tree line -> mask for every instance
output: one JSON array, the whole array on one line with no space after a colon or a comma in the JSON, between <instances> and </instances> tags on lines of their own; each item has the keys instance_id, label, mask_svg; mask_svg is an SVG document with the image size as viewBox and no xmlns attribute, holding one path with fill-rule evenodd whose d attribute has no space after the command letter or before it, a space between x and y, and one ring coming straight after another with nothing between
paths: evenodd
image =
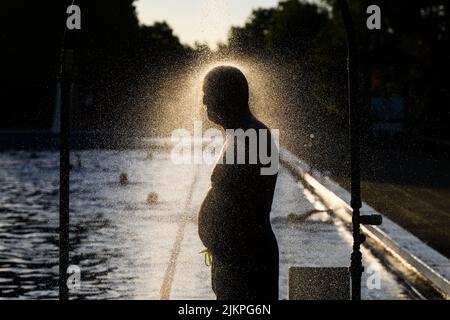
<instances>
[{"instance_id":1,"label":"tree line","mask_svg":"<svg viewBox=\"0 0 450 320\"><path fill-rule=\"evenodd\" d=\"M255 9L244 25L231 28L227 42L219 45L218 52L212 52L206 45L184 46L167 23L159 22L149 26L140 24L137 18L133 0L97 1L80 0L76 2L82 9L82 28L78 31L76 52L78 108L73 117L74 127L80 129L132 127L138 110L135 101L139 93L141 83L155 92L164 86L161 76L187 66L204 54L255 59L282 66L287 78L286 89L291 95L290 120L303 128L337 130L346 124L346 48L344 28L335 0L324 0L314 3L298 0L283 0L274 8ZM369 98L375 96L400 95L406 100L408 128L422 133L450 137L448 128L450 96L447 78L450 70L449 28L449 0L370 1L366 0L353 1L349 2L355 22L358 43L361 104L369 118ZM3 115L0 119L0 128L47 128L51 126L57 76L67 8L71 1L54 0L28 3L9 1L4 3L0 14L2 87L0 95ZM381 8L382 29L370 31L366 26L366 8L375 3ZM150 108L151 112L158 112L158 105Z\"/></svg>"}]
</instances>

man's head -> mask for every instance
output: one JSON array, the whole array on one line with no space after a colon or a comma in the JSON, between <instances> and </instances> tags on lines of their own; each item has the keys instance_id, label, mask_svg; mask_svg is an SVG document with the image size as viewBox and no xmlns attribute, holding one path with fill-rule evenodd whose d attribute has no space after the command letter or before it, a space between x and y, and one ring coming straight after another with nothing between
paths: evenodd
<instances>
[{"instance_id":1,"label":"man's head","mask_svg":"<svg viewBox=\"0 0 450 320\"><path fill-rule=\"evenodd\" d=\"M219 66L209 71L204 80L203 87L203 94L204 92L203 103L207 109L208 118L212 121L218 124L223 125L238 123L249 114L248 99L249 101L249 92L248 83L243 73L237 68L229 66Z\"/></svg>"}]
</instances>

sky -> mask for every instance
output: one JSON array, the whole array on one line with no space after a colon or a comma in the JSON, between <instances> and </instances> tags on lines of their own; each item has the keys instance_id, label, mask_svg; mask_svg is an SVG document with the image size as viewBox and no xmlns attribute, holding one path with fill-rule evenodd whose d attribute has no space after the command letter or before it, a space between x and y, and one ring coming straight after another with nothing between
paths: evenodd
<instances>
[{"instance_id":1,"label":"sky","mask_svg":"<svg viewBox=\"0 0 450 320\"><path fill-rule=\"evenodd\" d=\"M250 15L253 9L261 7L267 8L275 6L280 0L139 0L135 2L138 18L142 24L152 24L156 21L165 21L173 28L174 32L180 39L182 43L192 45L196 41L205 42L210 46L214 48L218 42L224 42L227 38L228 32L231 26L242 26Z\"/></svg>"}]
</instances>

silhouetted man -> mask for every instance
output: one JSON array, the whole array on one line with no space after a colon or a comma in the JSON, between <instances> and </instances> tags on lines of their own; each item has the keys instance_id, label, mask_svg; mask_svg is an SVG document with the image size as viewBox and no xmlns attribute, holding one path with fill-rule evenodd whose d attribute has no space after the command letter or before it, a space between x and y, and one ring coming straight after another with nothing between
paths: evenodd
<instances>
[{"instance_id":1,"label":"silhouetted man","mask_svg":"<svg viewBox=\"0 0 450 320\"><path fill-rule=\"evenodd\" d=\"M222 163L216 164L211 177L211 187L202 204L199 214L199 235L203 243L212 254L212 286L218 300L233 299L257 299L274 300L278 299L279 256L277 242L270 223L270 214L277 175L261 175L262 164L260 160L252 164L249 160L251 156L250 139L240 140L228 137L221 154ZM225 129L259 130L264 128L268 134L267 145L268 151L273 142L267 127L253 116L249 109L249 92L247 80L240 70L234 67L222 66L210 71L205 78L203 86L204 97L203 102L207 109L208 118ZM237 150L236 144L245 142L245 164L238 164L236 160ZM231 149L234 154L234 164L226 164L226 151ZM260 138L258 134L258 150Z\"/></svg>"}]
</instances>

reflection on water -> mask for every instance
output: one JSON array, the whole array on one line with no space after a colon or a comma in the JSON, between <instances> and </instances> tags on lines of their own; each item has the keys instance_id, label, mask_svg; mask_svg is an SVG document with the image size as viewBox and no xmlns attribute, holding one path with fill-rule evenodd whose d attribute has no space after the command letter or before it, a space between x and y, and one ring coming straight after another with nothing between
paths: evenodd
<instances>
[{"instance_id":1,"label":"reflection on water","mask_svg":"<svg viewBox=\"0 0 450 320\"><path fill-rule=\"evenodd\" d=\"M196 214L209 184L210 166L173 165L170 161L169 153L163 150L153 151L151 158L145 150L129 151L87 150L72 154L73 166L71 174L71 246L70 261L81 268L81 287L71 291L71 298L96 299L214 299L210 284L210 271L204 264L204 257L198 253L203 249L197 234ZM26 152L0 154L1 199L0 204L0 297L43 298L57 298L58 250L57 246L58 190L58 152L41 152L35 160ZM287 274L289 266L348 266L351 247L349 233L326 213L320 203L299 184L286 170L282 170L277 185L272 218L280 249L280 299L287 298ZM397 279L366 251L365 264L379 268L382 278L382 289L370 291L363 287L363 298L382 299L408 298L408 294ZM318 212L299 220L303 223L289 223L289 213L305 214L314 210ZM120 184L120 174L127 174L127 184ZM147 201L151 192L153 201Z\"/></svg>"},{"instance_id":2,"label":"reflection on water","mask_svg":"<svg viewBox=\"0 0 450 320\"><path fill-rule=\"evenodd\" d=\"M41 152L35 155L28 152L12 152L8 153L0 153L0 278L0 297L45 298L56 298L58 283L58 205L59 171L58 154L53 152Z\"/></svg>"}]
</instances>

